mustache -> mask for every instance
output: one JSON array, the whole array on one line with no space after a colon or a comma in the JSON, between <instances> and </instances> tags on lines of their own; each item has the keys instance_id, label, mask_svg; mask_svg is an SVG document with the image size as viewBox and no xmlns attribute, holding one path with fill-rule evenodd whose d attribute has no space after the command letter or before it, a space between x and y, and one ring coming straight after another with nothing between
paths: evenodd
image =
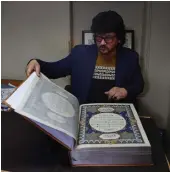
<instances>
[{"instance_id":1,"label":"mustache","mask_svg":"<svg viewBox=\"0 0 170 172\"><path fill-rule=\"evenodd\" d=\"M108 48L104 45L102 45L98 48Z\"/></svg>"}]
</instances>

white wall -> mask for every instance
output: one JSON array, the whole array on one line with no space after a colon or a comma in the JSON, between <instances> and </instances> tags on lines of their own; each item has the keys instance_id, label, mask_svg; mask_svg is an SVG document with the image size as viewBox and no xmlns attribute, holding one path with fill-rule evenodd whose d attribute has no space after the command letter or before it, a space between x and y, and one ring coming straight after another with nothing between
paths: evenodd
<instances>
[{"instance_id":1,"label":"white wall","mask_svg":"<svg viewBox=\"0 0 170 172\"><path fill-rule=\"evenodd\" d=\"M146 64L148 64L146 68L147 75L148 79L149 89L147 93L144 97L141 98L141 104L142 108L141 108L146 115L148 114L152 114L152 115L156 120L158 125L161 126L165 127L167 125L168 119L168 113L170 116L170 46L169 42L170 38L170 3L168 2L153 2L151 5L151 30L150 41L150 48L148 58L144 60L146 60Z\"/></svg>"},{"instance_id":2,"label":"white wall","mask_svg":"<svg viewBox=\"0 0 170 172\"><path fill-rule=\"evenodd\" d=\"M60 59L66 56L69 51L69 47L68 42L70 38L69 35L70 30L69 17L69 2L26 2L19 1L21 2L2 2L2 35L2 46L1 50L2 52L1 56L2 60L2 78L19 79L25 79L25 67L27 63L31 58L36 57L48 61L55 61ZM69 82L67 79L60 79L57 83L62 86Z\"/></svg>"}]
</instances>

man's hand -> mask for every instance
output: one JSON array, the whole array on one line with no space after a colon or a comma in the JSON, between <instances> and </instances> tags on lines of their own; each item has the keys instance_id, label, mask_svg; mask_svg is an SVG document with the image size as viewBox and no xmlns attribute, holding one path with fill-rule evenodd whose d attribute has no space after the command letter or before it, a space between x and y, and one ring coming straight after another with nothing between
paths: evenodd
<instances>
[{"instance_id":1,"label":"man's hand","mask_svg":"<svg viewBox=\"0 0 170 172\"><path fill-rule=\"evenodd\" d=\"M31 60L29 64L27 65L26 72L27 77L30 76L31 73L35 71L38 77L39 75L40 77L40 67L39 63L35 60Z\"/></svg>"},{"instance_id":2,"label":"man's hand","mask_svg":"<svg viewBox=\"0 0 170 172\"><path fill-rule=\"evenodd\" d=\"M127 94L127 90L125 88L113 87L113 88L106 92L105 93L107 96L108 94L108 99L112 99L110 98L118 100L126 98L128 93Z\"/></svg>"}]
</instances>

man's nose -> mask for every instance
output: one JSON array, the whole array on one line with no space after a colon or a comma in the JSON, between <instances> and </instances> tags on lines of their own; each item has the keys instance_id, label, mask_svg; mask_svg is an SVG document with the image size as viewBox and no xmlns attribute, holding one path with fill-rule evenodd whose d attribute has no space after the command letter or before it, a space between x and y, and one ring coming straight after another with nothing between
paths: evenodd
<instances>
[{"instance_id":1,"label":"man's nose","mask_svg":"<svg viewBox=\"0 0 170 172\"><path fill-rule=\"evenodd\" d=\"M105 45L106 43L104 39L103 38L100 44L101 45Z\"/></svg>"}]
</instances>

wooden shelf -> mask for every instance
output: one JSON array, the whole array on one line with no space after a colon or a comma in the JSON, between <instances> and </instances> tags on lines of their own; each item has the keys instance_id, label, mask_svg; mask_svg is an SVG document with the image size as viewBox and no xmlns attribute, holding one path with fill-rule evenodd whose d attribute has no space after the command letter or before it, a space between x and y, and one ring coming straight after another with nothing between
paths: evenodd
<instances>
[{"instance_id":1,"label":"wooden shelf","mask_svg":"<svg viewBox=\"0 0 170 172\"><path fill-rule=\"evenodd\" d=\"M15 80L11 79L13 80L9 79L1 79L1 83L4 84L8 84L9 83L15 86L19 86L23 81L24 80Z\"/></svg>"}]
</instances>

